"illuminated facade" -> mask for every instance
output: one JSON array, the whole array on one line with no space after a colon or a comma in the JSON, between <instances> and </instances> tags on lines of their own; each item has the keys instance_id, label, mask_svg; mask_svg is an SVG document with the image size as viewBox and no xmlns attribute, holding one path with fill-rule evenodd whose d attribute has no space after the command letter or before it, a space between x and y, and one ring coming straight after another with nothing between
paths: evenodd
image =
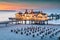
<instances>
[{"instance_id":1,"label":"illuminated facade","mask_svg":"<svg viewBox=\"0 0 60 40\"><path fill-rule=\"evenodd\" d=\"M16 15L16 19L21 20L29 20L33 21L31 20L39 21L43 21L48 20L48 19L47 15L48 16L46 13L42 13L42 11L40 12L33 12L33 10L30 10L32 11L28 13L26 9L25 13L19 13L21 12L17 13L16 13L15 17Z\"/></svg>"},{"instance_id":2,"label":"illuminated facade","mask_svg":"<svg viewBox=\"0 0 60 40\"><path fill-rule=\"evenodd\" d=\"M34 23L33 24L35 23L38 24L36 23L41 24L46 24L46 22L48 19L48 15L47 14L42 12L43 11L39 12L41 11L36 12L35 10L35 12L32 10L31 9L29 13L27 10L23 13L20 12L15 14L15 18L20 21L20 23L25 23L26 24L28 20L30 22L28 24ZM21 21L22 21L23 22L21 22Z\"/></svg>"}]
</instances>

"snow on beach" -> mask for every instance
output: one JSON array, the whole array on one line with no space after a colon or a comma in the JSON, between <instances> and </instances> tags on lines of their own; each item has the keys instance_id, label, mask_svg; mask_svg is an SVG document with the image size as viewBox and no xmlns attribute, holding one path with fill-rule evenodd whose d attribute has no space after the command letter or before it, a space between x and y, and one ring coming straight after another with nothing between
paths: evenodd
<instances>
[{"instance_id":1,"label":"snow on beach","mask_svg":"<svg viewBox=\"0 0 60 40\"><path fill-rule=\"evenodd\" d=\"M12 30L19 28L17 29L23 28L30 27L34 26L33 27L37 26L42 27L52 28L50 27L60 29L60 26L56 26L48 25L13 25L15 26L11 26L0 28L0 40L57 40L57 37L60 36L60 34L56 35L52 38L49 38L49 35L44 37L43 39L40 39L40 36L31 37L33 36L31 36L32 34L29 36L24 35L26 34L21 35L20 33L16 34L15 32L11 32L11 29L14 29Z\"/></svg>"},{"instance_id":2,"label":"snow on beach","mask_svg":"<svg viewBox=\"0 0 60 40\"><path fill-rule=\"evenodd\" d=\"M22 24L18 25L8 25L6 28L4 23L4 25L1 25L0 23L0 40L58 40L56 39L60 36L59 32L58 35L53 36L55 37L49 38L49 35L46 36L45 34L43 39L39 38L41 37L39 36L32 37L32 34L28 36L24 35L26 34L22 35L20 33L16 34L15 32L11 32L11 28L13 30L18 28L18 29L22 28L33 27L31 26L35 27L38 26L43 28L44 27L51 28L49 27L54 28L60 29L60 26L56 26L48 25L20 25ZM8 21L9 16L10 17L14 17L16 12L0 12L0 22L3 21ZM59 20L54 20L48 22L51 24L60 24L60 18ZM47 11L46 10L46 12L47 12ZM50 13L50 12L49 11L49 13Z\"/></svg>"}]
</instances>

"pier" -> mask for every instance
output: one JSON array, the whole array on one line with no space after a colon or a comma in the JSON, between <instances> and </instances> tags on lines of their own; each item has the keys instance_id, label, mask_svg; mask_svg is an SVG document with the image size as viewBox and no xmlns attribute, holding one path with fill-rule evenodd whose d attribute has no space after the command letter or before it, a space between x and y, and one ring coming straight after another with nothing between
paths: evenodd
<instances>
[{"instance_id":1,"label":"pier","mask_svg":"<svg viewBox=\"0 0 60 40\"><path fill-rule=\"evenodd\" d=\"M48 24L48 15L47 14L42 12L43 11L36 11L34 12L32 8L29 13L27 9L26 9L24 13L19 12L15 14L15 18L9 18L9 20L13 22L13 21L17 21L14 23L19 24L42 24L40 25Z\"/></svg>"},{"instance_id":2,"label":"pier","mask_svg":"<svg viewBox=\"0 0 60 40\"><path fill-rule=\"evenodd\" d=\"M48 24L48 20L43 21L42 19L42 21L36 20L19 20L15 18L9 18L9 19L13 25L13 23L20 24L39 24L43 25Z\"/></svg>"},{"instance_id":3,"label":"pier","mask_svg":"<svg viewBox=\"0 0 60 40\"><path fill-rule=\"evenodd\" d=\"M20 12L19 12L15 14L15 18L9 18L10 21L12 21L12 24L14 20L16 24L38 24L45 25L50 23L48 21L60 19L60 17L59 19L60 15L54 14L47 15L49 14L45 13L41 12L43 11L36 11L34 12L32 8L29 13L27 9L26 9L24 13Z\"/></svg>"},{"instance_id":4,"label":"pier","mask_svg":"<svg viewBox=\"0 0 60 40\"><path fill-rule=\"evenodd\" d=\"M10 17L9 19L8 17L9 21L1 22L0 23L1 24L5 24L6 27L8 23L9 24L35 24L44 25L48 25L49 23L49 21L54 20L60 19L60 17L59 19L60 15L52 14L48 15L48 14L41 11L36 11L34 12L32 8L29 13L27 9L26 9L24 13L23 13L19 11L19 12L15 14L15 18Z\"/></svg>"}]
</instances>

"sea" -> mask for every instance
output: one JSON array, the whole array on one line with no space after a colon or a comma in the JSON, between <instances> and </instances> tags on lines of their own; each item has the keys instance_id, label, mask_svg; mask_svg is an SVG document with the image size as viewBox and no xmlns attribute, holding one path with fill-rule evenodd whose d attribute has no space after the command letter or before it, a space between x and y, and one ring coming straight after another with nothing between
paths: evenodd
<instances>
[{"instance_id":1,"label":"sea","mask_svg":"<svg viewBox=\"0 0 60 40\"><path fill-rule=\"evenodd\" d=\"M40 27L40 28L45 28L48 29L48 28L51 28L51 29L56 29L56 31L60 30L60 26L58 25L55 26L55 25L23 25L21 24L19 25L18 23L17 25L10 25L9 24L6 26L4 25L4 27L3 26L0 26L0 40L58 40L58 37L60 37L60 31L59 31L59 33L57 33L57 35L52 36L52 38L50 38L50 35L48 34L48 35L45 35L44 33L38 36L36 35L36 33L33 33L30 35L26 36L26 34L21 35L20 32L17 35L16 32L11 32L11 30L17 30L17 29L21 29L21 28L28 28L28 27L32 27L33 28L33 27ZM3 22L3 21L9 21L9 19L8 19L9 17L13 17L14 19L15 15L17 12L6 12L5 10L4 12L0 11L0 22ZM57 20L51 20L51 21L48 21L50 24L60 24L60 19ZM40 36L44 34L44 37L41 39L41 37ZM35 34L35 37L32 37L33 34ZM54 32L52 32L54 34L55 31ZM39 33L39 32L36 32ZM57 29L56 29L57 28ZM24 32L24 31L23 31Z\"/></svg>"}]
</instances>

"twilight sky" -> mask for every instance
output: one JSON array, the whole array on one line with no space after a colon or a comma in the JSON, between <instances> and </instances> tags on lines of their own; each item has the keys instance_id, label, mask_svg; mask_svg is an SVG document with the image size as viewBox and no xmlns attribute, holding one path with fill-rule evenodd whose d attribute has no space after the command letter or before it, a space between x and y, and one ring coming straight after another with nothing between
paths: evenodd
<instances>
[{"instance_id":1,"label":"twilight sky","mask_svg":"<svg viewBox=\"0 0 60 40\"><path fill-rule=\"evenodd\" d=\"M37 10L39 9L41 12L41 10L45 13L49 14L54 13L55 14L56 13L60 14L60 1L58 0L0 0L0 16L0 21L3 21L8 20L8 17L13 17L11 16L15 15L16 12L5 12L1 11L2 10L17 10L20 11L18 10L22 11L19 9L36 9L34 10L38 9ZM57 24L59 22L58 20ZM55 21L55 23L56 23L56 22Z\"/></svg>"},{"instance_id":2,"label":"twilight sky","mask_svg":"<svg viewBox=\"0 0 60 40\"><path fill-rule=\"evenodd\" d=\"M60 1L58 0L0 0L0 10L14 10L27 9L60 9Z\"/></svg>"}]
</instances>

